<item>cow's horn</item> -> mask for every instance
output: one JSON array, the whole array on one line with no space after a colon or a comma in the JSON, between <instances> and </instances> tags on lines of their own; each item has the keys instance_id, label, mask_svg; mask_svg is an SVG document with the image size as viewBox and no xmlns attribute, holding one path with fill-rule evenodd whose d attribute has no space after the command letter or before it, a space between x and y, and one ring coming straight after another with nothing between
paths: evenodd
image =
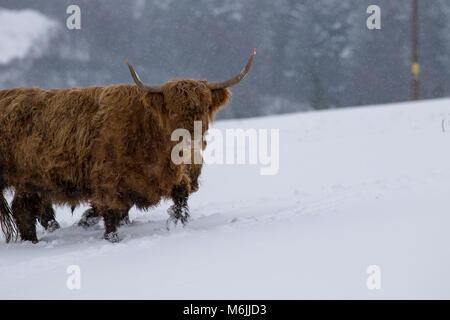
<instances>
[{"instance_id":1,"label":"cow's horn","mask_svg":"<svg viewBox=\"0 0 450 320\"><path fill-rule=\"evenodd\" d=\"M161 93L162 91L162 86L153 86L147 85L142 82L132 66L128 60L126 60L126 62L128 66L132 77L137 86L143 91L146 92L157 93Z\"/></svg>"},{"instance_id":2,"label":"cow's horn","mask_svg":"<svg viewBox=\"0 0 450 320\"><path fill-rule=\"evenodd\" d=\"M253 49L253 51L247 63L247 64L238 75L231 79L221 82L213 82L208 84L209 89L220 89L230 87L238 83L245 77L249 70L251 66L254 57L256 53L256 49Z\"/></svg>"}]
</instances>

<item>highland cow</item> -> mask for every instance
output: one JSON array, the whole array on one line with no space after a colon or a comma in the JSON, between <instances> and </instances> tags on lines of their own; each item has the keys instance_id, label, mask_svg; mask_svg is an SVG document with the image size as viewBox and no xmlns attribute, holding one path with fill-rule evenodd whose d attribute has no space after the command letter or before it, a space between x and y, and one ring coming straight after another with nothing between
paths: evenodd
<instances>
[{"instance_id":1,"label":"highland cow","mask_svg":"<svg viewBox=\"0 0 450 320\"><path fill-rule=\"evenodd\" d=\"M193 134L195 121L201 121L203 133L208 129L208 123L213 120L217 111L229 102L231 95L229 88L241 81L248 72L255 54L255 49L243 70L232 79L222 82L208 82L204 80L180 79L171 80L160 86L145 85L127 60L135 85L125 84L80 88L43 90L39 88L18 88L0 91L0 209L0 222L7 242L16 237L18 232L22 240L37 242L36 229L36 219L44 224L55 220L50 204L67 204L73 207L83 202L90 202L103 218L105 227L104 238L112 242L119 241L117 231L121 218L133 205L145 209L156 205L163 199L170 199L174 202L169 212L171 220L185 222L189 216L187 199L197 184L193 180L188 163L175 164L171 158L172 150L178 142L170 140L174 129L183 128ZM10 209L3 195L3 190L13 188L16 193Z\"/></svg>"}]
</instances>

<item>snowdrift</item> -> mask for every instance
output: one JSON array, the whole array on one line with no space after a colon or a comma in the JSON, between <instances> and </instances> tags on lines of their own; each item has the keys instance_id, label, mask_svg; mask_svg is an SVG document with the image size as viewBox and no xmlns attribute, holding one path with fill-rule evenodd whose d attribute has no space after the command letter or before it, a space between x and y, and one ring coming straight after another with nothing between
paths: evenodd
<instances>
[{"instance_id":1,"label":"snowdrift","mask_svg":"<svg viewBox=\"0 0 450 320\"><path fill-rule=\"evenodd\" d=\"M167 202L149 212L131 211L132 224L120 229L121 243L114 245L101 239L104 227L100 224L88 232L74 225L85 208L78 208L72 217L69 208L57 207L57 218L63 228L51 234L39 229L40 244L20 243L6 244L0 238L0 298L61 298L242 299L352 298L365 299L418 298L450 298L450 203L450 130L446 130L446 124L450 124L450 99L339 110L217 122L215 128L280 128L280 170L276 176L260 176L258 165L207 165L203 171L200 191L191 197L192 222L184 228L165 229ZM66 272L71 265L79 266L81 273L81 290L69 290L66 284L70 275ZM381 289L369 291L367 267L377 265L381 273Z\"/></svg>"}]
</instances>

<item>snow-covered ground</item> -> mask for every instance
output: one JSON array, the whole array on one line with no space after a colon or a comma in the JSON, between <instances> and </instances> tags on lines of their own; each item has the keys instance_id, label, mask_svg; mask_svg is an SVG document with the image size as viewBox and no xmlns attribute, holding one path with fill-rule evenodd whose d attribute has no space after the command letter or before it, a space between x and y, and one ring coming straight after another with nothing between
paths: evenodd
<instances>
[{"instance_id":1,"label":"snow-covered ground","mask_svg":"<svg viewBox=\"0 0 450 320\"><path fill-rule=\"evenodd\" d=\"M104 230L101 224L89 232L74 226L85 208L78 208L72 217L68 208L57 207L57 218L64 228L53 233L47 233L39 229L40 244L22 243L0 244L0 298L70 298L236 299L360 298L365 299L398 298L450 298L450 127L450 99L269 117L265 118L216 122L215 128L280 128L280 170L277 176L259 176L259 167L254 165L209 165L205 167L199 192L191 197L192 222L184 228L165 229L167 202L147 213L132 209L131 216L133 223L120 229L121 242L115 245L100 239ZM368 290L366 268L375 264L381 269L381 290ZM79 265L81 273L81 290L69 290L66 285L69 265Z\"/></svg>"}]
</instances>

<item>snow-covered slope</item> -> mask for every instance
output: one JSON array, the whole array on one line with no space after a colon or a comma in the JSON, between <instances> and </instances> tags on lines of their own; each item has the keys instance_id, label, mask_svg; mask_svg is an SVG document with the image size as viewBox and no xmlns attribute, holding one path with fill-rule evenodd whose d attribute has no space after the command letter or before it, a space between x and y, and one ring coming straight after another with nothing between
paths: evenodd
<instances>
[{"instance_id":1,"label":"snow-covered slope","mask_svg":"<svg viewBox=\"0 0 450 320\"><path fill-rule=\"evenodd\" d=\"M121 244L111 244L101 239L103 228L100 224L93 230L86 231L73 226L85 208L78 208L72 217L68 208L57 208L57 218L64 228L50 234L39 229L40 244L34 245L28 243L0 244L0 298L151 298L226 299L369 298L450 298L450 131L445 130L450 118L450 100L432 101L278 116L266 118L217 122L215 128L280 128L280 170L277 176L259 176L259 167L254 165L209 165L205 167L199 192L191 197L192 222L186 227L166 231L165 226L167 203L146 213L132 209L133 224L120 228ZM65 284L69 276L66 272L69 265L78 265L81 271L81 290L69 290ZM369 290L366 285L369 265L378 265L381 271L381 290Z\"/></svg>"}]
</instances>

